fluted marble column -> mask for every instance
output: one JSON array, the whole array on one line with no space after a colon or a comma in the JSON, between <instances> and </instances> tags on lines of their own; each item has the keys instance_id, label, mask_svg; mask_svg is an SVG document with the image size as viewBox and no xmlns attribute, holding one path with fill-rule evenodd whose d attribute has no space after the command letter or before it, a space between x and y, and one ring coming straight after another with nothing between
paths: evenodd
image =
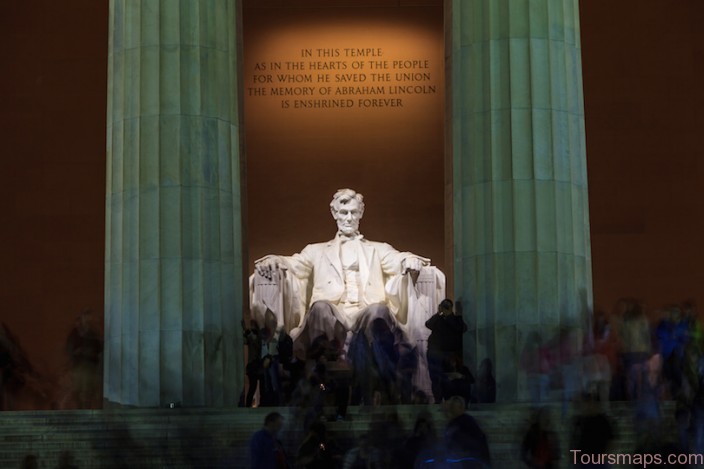
<instances>
[{"instance_id":1,"label":"fluted marble column","mask_svg":"<svg viewBox=\"0 0 704 469\"><path fill-rule=\"evenodd\" d=\"M237 0L111 0L108 87L105 305L105 356L104 393L106 400L123 405L156 406L178 401L185 405L227 406L236 405L242 382L240 327L242 300L242 272L240 178L240 129L237 66L240 45L236 32L239 13Z\"/></svg>"},{"instance_id":2,"label":"fluted marble column","mask_svg":"<svg viewBox=\"0 0 704 469\"><path fill-rule=\"evenodd\" d=\"M574 328L579 332L585 328L592 301L591 268L578 0L451 0L451 83L454 227L455 295L462 303L469 330L465 337L465 358L476 364L486 357L494 361L498 401L521 400L527 398L525 377L517 363L530 332L537 331L547 340L561 327Z\"/></svg>"}]
</instances>

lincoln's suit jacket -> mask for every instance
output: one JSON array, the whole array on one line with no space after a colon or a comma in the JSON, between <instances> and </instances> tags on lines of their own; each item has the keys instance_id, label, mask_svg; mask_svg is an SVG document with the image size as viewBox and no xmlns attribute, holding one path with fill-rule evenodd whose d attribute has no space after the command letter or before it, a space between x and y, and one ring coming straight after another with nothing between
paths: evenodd
<instances>
[{"instance_id":1,"label":"lincoln's suit jacket","mask_svg":"<svg viewBox=\"0 0 704 469\"><path fill-rule=\"evenodd\" d=\"M289 256L278 256L285 265L280 281L282 304L278 307L275 299L257 296L254 286L254 274L250 279L250 303L253 316L262 319L270 309L277 319L294 338L298 335L305 316L312 304L318 301L326 301L335 305L339 304L345 291L345 282L340 253L340 240L336 238L327 242L308 245L299 253ZM398 251L387 243L375 242L360 238L357 251L360 279L360 289L359 293L360 309L378 303L385 303L404 328L407 324L409 277L402 274L404 260L410 257L417 258L429 264L430 260L411 253ZM341 314L337 318L350 329L357 315ZM444 295L444 275L439 285Z\"/></svg>"},{"instance_id":2,"label":"lincoln's suit jacket","mask_svg":"<svg viewBox=\"0 0 704 469\"><path fill-rule=\"evenodd\" d=\"M295 341L302 331L305 316L313 302L326 301L338 305L345 291L345 284L340 253L340 240L336 238L330 241L308 245L299 253L289 256L279 256L286 266L275 273L273 280L255 275L250 276L250 304L252 316L262 322L272 312L279 326L283 326ZM431 261L408 252L399 252L387 243L369 241L361 238L358 243L358 260L360 279L360 308L377 303L385 303L396 318L398 326L406 333L413 344L422 344L429 332L424 324L434 311L435 307L445 295L445 277L439 270L431 266L429 270L435 280L432 284L433 291L422 293L408 275L402 275L404 259L415 257L427 263ZM414 385L430 393L430 382L426 365L414 377ZM351 331L355 320L354 313L337 311L336 317ZM425 363L425 349L421 345L419 363ZM268 286L256 287L259 280Z\"/></svg>"},{"instance_id":3,"label":"lincoln's suit jacket","mask_svg":"<svg viewBox=\"0 0 704 469\"><path fill-rule=\"evenodd\" d=\"M311 294L307 306L322 300L337 304L340 300L345 290L344 276L340 256L340 242L337 238L327 242L308 245L300 253L289 256L283 257L290 273L300 280L307 281ZM387 298L386 284L392 277L402 274L402 260L410 256L416 257L412 253L398 251L388 244L370 241L360 238L359 243L358 257L360 280L360 301L363 306L386 302Z\"/></svg>"}]
</instances>

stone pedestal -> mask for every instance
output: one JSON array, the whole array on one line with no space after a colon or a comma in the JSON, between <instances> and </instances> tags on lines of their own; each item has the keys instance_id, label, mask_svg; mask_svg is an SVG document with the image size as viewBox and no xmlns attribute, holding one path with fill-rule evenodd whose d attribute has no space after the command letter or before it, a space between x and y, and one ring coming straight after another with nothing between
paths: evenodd
<instances>
[{"instance_id":1,"label":"stone pedestal","mask_svg":"<svg viewBox=\"0 0 704 469\"><path fill-rule=\"evenodd\" d=\"M561 326L581 332L586 327L592 300L590 247L578 0L453 0L445 4L451 7L451 49L449 55L451 74L452 139L455 296L461 303L470 330L465 336L465 359L477 365L486 357L493 361L497 384L497 400L504 401L526 399L525 375L517 364L530 332L538 332L545 340L555 335Z\"/></svg>"},{"instance_id":2,"label":"stone pedestal","mask_svg":"<svg viewBox=\"0 0 704 469\"><path fill-rule=\"evenodd\" d=\"M108 93L105 299L105 360L104 391L106 400L122 405L157 406L179 401L185 406L231 406L237 403L243 378L240 323L243 296L240 185L240 128L237 65L240 48L236 33L237 1L231 0L111 0Z\"/></svg>"}]
</instances>

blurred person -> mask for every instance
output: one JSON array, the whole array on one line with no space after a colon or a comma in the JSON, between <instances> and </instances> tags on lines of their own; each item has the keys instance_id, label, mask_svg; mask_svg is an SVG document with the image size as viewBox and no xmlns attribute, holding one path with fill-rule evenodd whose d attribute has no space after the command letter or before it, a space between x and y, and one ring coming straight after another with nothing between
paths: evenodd
<instances>
[{"instance_id":1,"label":"blurred person","mask_svg":"<svg viewBox=\"0 0 704 469\"><path fill-rule=\"evenodd\" d=\"M621 333L622 323L622 316L618 315L619 311L615 309L613 313L608 316L602 311L598 311L595 316L593 327L594 333L594 345L596 353L600 353L606 356L608 360L611 373L611 380L609 394L609 401L621 401L626 400L626 383L625 372L623 365Z\"/></svg>"},{"instance_id":2,"label":"blurred person","mask_svg":"<svg viewBox=\"0 0 704 469\"><path fill-rule=\"evenodd\" d=\"M398 457L398 453L405 439L405 432L397 412L393 406L389 412L386 407L376 412L370 425L370 436L375 446L379 451L379 455L382 467L387 468L393 467Z\"/></svg>"},{"instance_id":3,"label":"blurred person","mask_svg":"<svg viewBox=\"0 0 704 469\"><path fill-rule=\"evenodd\" d=\"M378 387L378 383L380 379L380 373L375 364L375 360L369 350L369 346L363 335L359 334L352 338L347 355L347 359L351 362L355 364L352 368L351 383L351 403L354 405L363 405L368 406L372 405L374 393Z\"/></svg>"},{"instance_id":4,"label":"blurred person","mask_svg":"<svg viewBox=\"0 0 704 469\"><path fill-rule=\"evenodd\" d=\"M324 418L323 412L326 399L330 392L331 388L328 382L326 359L324 356L320 356L309 378L311 389L311 404L304 418L304 430L309 431L311 424Z\"/></svg>"},{"instance_id":5,"label":"blurred person","mask_svg":"<svg viewBox=\"0 0 704 469\"><path fill-rule=\"evenodd\" d=\"M454 355L450 357L448 368L445 375L443 390L443 399L447 400L454 395L462 396L468 404L471 398L471 389L475 381L474 377L466 366L463 365L459 356Z\"/></svg>"},{"instance_id":6,"label":"blurred person","mask_svg":"<svg viewBox=\"0 0 704 469\"><path fill-rule=\"evenodd\" d=\"M296 466L308 469L329 469L335 467L336 454L334 454L334 450L328 442L326 426L322 421L317 421L312 423L303 441L298 450L296 461Z\"/></svg>"},{"instance_id":7,"label":"blurred person","mask_svg":"<svg viewBox=\"0 0 704 469\"><path fill-rule=\"evenodd\" d=\"M378 374L377 385L377 390L381 392L384 402L396 404L399 403L397 400L399 386L398 379L399 350L397 347L398 342L394 334L384 319L378 318L371 322L370 328L372 336L375 337L370 346Z\"/></svg>"},{"instance_id":8,"label":"blurred person","mask_svg":"<svg viewBox=\"0 0 704 469\"><path fill-rule=\"evenodd\" d=\"M467 461L478 460L485 464L490 466L491 460L486 436L477 423L475 419L466 413L466 404L463 398L459 396L452 396L445 404L445 413L449 420L446 427L445 434L445 443L448 459L466 459Z\"/></svg>"},{"instance_id":9,"label":"blurred person","mask_svg":"<svg viewBox=\"0 0 704 469\"><path fill-rule=\"evenodd\" d=\"M617 348L617 340L608 318L603 311L596 311L593 326L593 353L597 358L594 366L596 367L594 384L597 388L600 401L605 402L610 400L614 381L613 377L618 367ZM592 392L592 390L587 390L587 392Z\"/></svg>"},{"instance_id":10,"label":"blurred person","mask_svg":"<svg viewBox=\"0 0 704 469\"><path fill-rule=\"evenodd\" d=\"M250 320L250 328L245 328L244 320L242 320L243 335L245 344L247 348L247 355L246 374L248 383L248 387L244 405L247 407L252 407L254 401L254 397L258 386L263 379L263 373L261 359L261 343L260 330L255 320Z\"/></svg>"},{"instance_id":11,"label":"blurred person","mask_svg":"<svg viewBox=\"0 0 704 469\"><path fill-rule=\"evenodd\" d=\"M377 449L370 444L369 437L367 434L362 434L358 439L358 445L348 451L345 455L342 465L343 469L382 469L379 453Z\"/></svg>"},{"instance_id":12,"label":"blurred person","mask_svg":"<svg viewBox=\"0 0 704 469\"><path fill-rule=\"evenodd\" d=\"M261 346L261 365L259 381L260 406L275 406L279 405L278 355L278 341L273 331L269 327L265 327L260 330Z\"/></svg>"},{"instance_id":13,"label":"blurred person","mask_svg":"<svg viewBox=\"0 0 704 469\"><path fill-rule=\"evenodd\" d=\"M449 360L452 355L462 355L462 336L467 330L467 326L462 317L453 311L453 302L449 299L445 299L438 306L437 313L427 320L425 326L432 331L428 339L427 353L429 373L431 379L433 396L436 403L440 403L442 399L442 389L445 378L444 374L449 366Z\"/></svg>"},{"instance_id":14,"label":"blurred person","mask_svg":"<svg viewBox=\"0 0 704 469\"><path fill-rule=\"evenodd\" d=\"M598 344L606 343L612 336L612 327L606 313L602 310L599 309L594 312L592 324L592 330L595 344L595 348L599 349L600 348Z\"/></svg>"},{"instance_id":15,"label":"blurred person","mask_svg":"<svg viewBox=\"0 0 704 469\"><path fill-rule=\"evenodd\" d=\"M417 389L412 393L411 402L409 402L413 405L429 405L430 401L427 394L423 390Z\"/></svg>"},{"instance_id":16,"label":"blurred person","mask_svg":"<svg viewBox=\"0 0 704 469\"><path fill-rule=\"evenodd\" d=\"M381 391L377 389L373 391L371 407L375 408L380 407L380 406L389 404L387 403L389 402L384 400Z\"/></svg>"},{"instance_id":17,"label":"blurred person","mask_svg":"<svg viewBox=\"0 0 704 469\"><path fill-rule=\"evenodd\" d=\"M263 428L255 433L250 441L250 451L251 465L252 469L281 469L290 468L285 452L281 443L277 438L278 434L283 426L283 416L277 412L273 412L266 415Z\"/></svg>"},{"instance_id":18,"label":"blurred person","mask_svg":"<svg viewBox=\"0 0 704 469\"><path fill-rule=\"evenodd\" d=\"M561 327L557 336L557 342L553 344L553 366L559 371L559 375L561 379L562 397L562 415L564 418L567 414L569 404L579 397L583 386L583 375L581 350L582 339L579 335L577 328L571 327Z\"/></svg>"},{"instance_id":19,"label":"blurred person","mask_svg":"<svg viewBox=\"0 0 704 469\"><path fill-rule=\"evenodd\" d=\"M665 308L665 315L659 323L656 329L656 334L659 345L659 349L663 362L663 377L667 386L669 394L673 398L679 393L683 378L683 365L684 351L686 346L689 341L690 331L690 323L683 315L678 305L670 305Z\"/></svg>"},{"instance_id":20,"label":"blurred person","mask_svg":"<svg viewBox=\"0 0 704 469\"><path fill-rule=\"evenodd\" d=\"M0 323L0 410L15 410L22 407L39 408L45 407L49 404L54 404L51 394L53 384L45 375L41 375L34 367L30 361L27 354L21 345L19 339L8 327L5 323Z\"/></svg>"},{"instance_id":21,"label":"blurred person","mask_svg":"<svg viewBox=\"0 0 704 469\"><path fill-rule=\"evenodd\" d=\"M662 375L662 359L659 353L651 356L640 369L640 373L637 377L638 395L636 403L635 428L640 439L644 449L651 449L660 444L663 436L662 415L660 402L663 396Z\"/></svg>"},{"instance_id":22,"label":"blurred person","mask_svg":"<svg viewBox=\"0 0 704 469\"><path fill-rule=\"evenodd\" d=\"M476 387L477 403L494 403L496 400L496 383L493 372L493 364L490 358L486 358L482 360L479 368L476 381Z\"/></svg>"},{"instance_id":23,"label":"blurred person","mask_svg":"<svg viewBox=\"0 0 704 469\"><path fill-rule=\"evenodd\" d=\"M688 450L690 446L696 452L700 454L704 452L704 354L700 348L693 344L689 350L688 359L688 367L686 373L688 378L688 382L691 383L691 394L692 394L689 417L690 416L689 427L692 433L693 444L691 446L687 440ZM682 431L679 438L683 439Z\"/></svg>"},{"instance_id":24,"label":"blurred person","mask_svg":"<svg viewBox=\"0 0 704 469\"><path fill-rule=\"evenodd\" d=\"M332 364L329 382L330 390L334 396L335 413L334 420L341 421L347 419L347 411L349 403L351 391L351 369L346 366L339 366L341 362L333 362Z\"/></svg>"},{"instance_id":25,"label":"blurred person","mask_svg":"<svg viewBox=\"0 0 704 469\"><path fill-rule=\"evenodd\" d=\"M4 323L0 329L0 411L8 410L9 406L5 402L5 383L9 382L14 372L14 362L12 354L12 350L8 341L6 340L4 332Z\"/></svg>"},{"instance_id":26,"label":"blurred person","mask_svg":"<svg viewBox=\"0 0 704 469\"><path fill-rule=\"evenodd\" d=\"M309 370L306 376L299 380L293 392L291 404L294 408L295 420L301 423L303 432L307 432L309 427L314 421L318 420L323 411L326 390L323 379L320 375L324 373L324 366L314 365L315 368Z\"/></svg>"},{"instance_id":27,"label":"blurred person","mask_svg":"<svg viewBox=\"0 0 704 469\"><path fill-rule=\"evenodd\" d=\"M558 466L557 462L560 458L560 452L559 439L557 435L551 428L550 416L548 408L540 408L534 412L530 425L523 439L521 447L521 459L529 468L536 469L551 469Z\"/></svg>"},{"instance_id":28,"label":"blurred person","mask_svg":"<svg viewBox=\"0 0 704 469\"><path fill-rule=\"evenodd\" d=\"M350 394L350 376L351 372L350 368L340 361L329 362L326 354L318 355L309 379L310 385L310 389L315 388L312 395L314 398L311 402L311 408L305 418L306 422L305 427L306 431L310 423L322 416L325 405L334 401L335 413L327 418L332 421L336 420L341 421L347 417L347 410Z\"/></svg>"},{"instance_id":29,"label":"blurred person","mask_svg":"<svg viewBox=\"0 0 704 469\"><path fill-rule=\"evenodd\" d=\"M598 353L593 352L585 354L581 361L582 384L582 391L592 394L597 397L602 402L608 403L609 399L609 393L611 386L611 370L607 357Z\"/></svg>"},{"instance_id":30,"label":"blurred person","mask_svg":"<svg viewBox=\"0 0 704 469\"><path fill-rule=\"evenodd\" d=\"M347 407L350 401L351 387L350 385L351 381L351 372L347 369L343 369L335 371L335 376L332 380L332 391L335 396L335 419L339 421L348 419L347 414Z\"/></svg>"},{"instance_id":31,"label":"blurred person","mask_svg":"<svg viewBox=\"0 0 704 469\"><path fill-rule=\"evenodd\" d=\"M395 399L402 404L411 404L414 389L413 382L413 376L418 367L419 359L416 347L412 347L408 344L402 343L397 345L398 354L397 375L399 398Z\"/></svg>"},{"instance_id":32,"label":"blurred person","mask_svg":"<svg viewBox=\"0 0 704 469\"><path fill-rule=\"evenodd\" d=\"M596 396L589 394L585 394L584 399L577 405L578 413L574 418L572 427L571 444L571 449L576 450L580 450L582 453L594 455L603 455L609 452L611 442L614 440L615 436L614 426L611 420L603 410L603 403L597 401ZM609 468L610 466L607 461L584 465L580 462L577 467L584 468Z\"/></svg>"},{"instance_id":33,"label":"blurred person","mask_svg":"<svg viewBox=\"0 0 704 469\"><path fill-rule=\"evenodd\" d=\"M578 361L582 382L581 389L581 393L587 393L597 397L601 402L608 403L612 378L611 367L607 356L603 353L605 344L608 340L608 324L603 313L596 313L593 326L591 333L587 333L584 338L582 356Z\"/></svg>"},{"instance_id":34,"label":"blurred person","mask_svg":"<svg viewBox=\"0 0 704 469\"><path fill-rule=\"evenodd\" d=\"M701 349L704 345L704 328L699 318L696 303L693 299L687 299L682 304L681 308L683 316L689 323L690 342L695 342Z\"/></svg>"},{"instance_id":35,"label":"blurred person","mask_svg":"<svg viewBox=\"0 0 704 469\"><path fill-rule=\"evenodd\" d=\"M437 436L432 416L429 412L422 412L416 419L413 432L405 441L398 452L396 458L396 467L400 469L413 469L419 461L430 459L435 453L437 442Z\"/></svg>"},{"instance_id":36,"label":"blurred person","mask_svg":"<svg viewBox=\"0 0 704 469\"><path fill-rule=\"evenodd\" d=\"M543 346L543 340L539 331L532 331L527 338L520 359L520 366L526 374L528 388L531 402L536 405L547 400L549 393L549 381L550 365L547 348Z\"/></svg>"},{"instance_id":37,"label":"blurred person","mask_svg":"<svg viewBox=\"0 0 704 469\"><path fill-rule=\"evenodd\" d=\"M699 395L701 383L703 376L700 376L700 360L702 357L701 349L697 341L690 341L685 350L682 366L682 385L678 393L671 397L675 400L675 421L678 433L679 447L682 452L689 452L691 446L690 441L692 434L696 432L697 417L704 416L704 414L697 412L695 416L695 406L704 405L704 396ZM704 365L701 370L704 371Z\"/></svg>"},{"instance_id":38,"label":"blurred person","mask_svg":"<svg viewBox=\"0 0 704 469\"><path fill-rule=\"evenodd\" d=\"M296 385L303 375L304 362L297 357L293 352L293 341L291 337L284 329L280 329L278 341L278 347L280 367L280 377L281 383L282 403L287 405L291 400L293 391Z\"/></svg>"},{"instance_id":39,"label":"blurred person","mask_svg":"<svg viewBox=\"0 0 704 469\"><path fill-rule=\"evenodd\" d=\"M624 372L626 397L632 400L638 399L640 393L639 385L641 381L639 378L650 356L651 346L651 335L648 321L639 302L633 298L619 301L622 308L621 341L621 355L622 367Z\"/></svg>"},{"instance_id":40,"label":"blurred person","mask_svg":"<svg viewBox=\"0 0 704 469\"><path fill-rule=\"evenodd\" d=\"M677 437L663 418L663 413L659 403L664 394L664 387L662 381L662 359L660 353L655 353L647 362L642 373L641 392L636 405L635 431L637 436L636 453L662 454L662 459L666 461L668 456L680 454L681 450L677 441ZM671 467L687 467L683 465L674 465Z\"/></svg>"},{"instance_id":41,"label":"blurred person","mask_svg":"<svg viewBox=\"0 0 704 469\"><path fill-rule=\"evenodd\" d=\"M95 325L90 310L85 310L78 317L73 328L67 337L65 349L69 359L72 382L72 399L77 408L89 408L98 407L100 381L102 377L101 367L102 363L103 342L101 333Z\"/></svg>"}]
</instances>

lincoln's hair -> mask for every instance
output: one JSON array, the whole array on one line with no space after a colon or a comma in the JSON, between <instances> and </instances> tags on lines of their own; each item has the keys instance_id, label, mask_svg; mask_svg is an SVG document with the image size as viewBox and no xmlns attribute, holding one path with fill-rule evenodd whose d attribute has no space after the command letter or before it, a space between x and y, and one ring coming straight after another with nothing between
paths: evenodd
<instances>
[{"instance_id":1,"label":"lincoln's hair","mask_svg":"<svg viewBox=\"0 0 704 469\"><path fill-rule=\"evenodd\" d=\"M354 199L359 203L360 215L364 213L364 205L363 198L362 194L358 193L351 189L339 189L333 196L333 198L330 204L331 211L334 215L339 209L340 205L344 205Z\"/></svg>"}]
</instances>

